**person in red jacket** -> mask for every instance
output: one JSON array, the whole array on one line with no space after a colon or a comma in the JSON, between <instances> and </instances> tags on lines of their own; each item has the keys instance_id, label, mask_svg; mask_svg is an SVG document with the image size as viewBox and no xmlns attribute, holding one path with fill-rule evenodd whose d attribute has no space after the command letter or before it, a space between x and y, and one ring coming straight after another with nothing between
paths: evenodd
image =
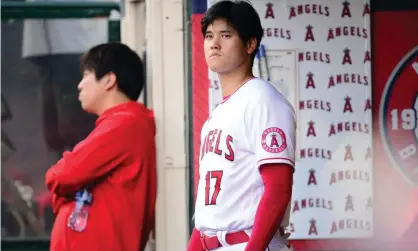
<instances>
[{"instance_id":1,"label":"person in red jacket","mask_svg":"<svg viewBox=\"0 0 418 251\"><path fill-rule=\"evenodd\" d=\"M108 43L95 46L83 55L81 62L82 79L78 86L81 105L84 110L98 116L93 131L70 151L64 152L62 158L46 172L46 185L53 195L53 207L56 218L52 231L50 251L143 251L154 226L156 195L156 165L155 124L152 112L136 101L144 86L143 64L138 55L127 46L119 43Z\"/></svg>"}]
</instances>

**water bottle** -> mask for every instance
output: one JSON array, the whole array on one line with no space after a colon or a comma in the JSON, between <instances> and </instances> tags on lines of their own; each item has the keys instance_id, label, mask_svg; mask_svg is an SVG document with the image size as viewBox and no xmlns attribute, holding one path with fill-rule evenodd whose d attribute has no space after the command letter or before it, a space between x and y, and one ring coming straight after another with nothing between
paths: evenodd
<instances>
[{"instance_id":1,"label":"water bottle","mask_svg":"<svg viewBox=\"0 0 418 251\"><path fill-rule=\"evenodd\" d=\"M90 206L92 202L92 194L90 193L85 189L82 191L80 191L76 193L75 202L74 208L69 218L68 223L68 227L73 230L79 232L80 232L84 231L87 225L88 215L88 211Z\"/></svg>"}]
</instances>

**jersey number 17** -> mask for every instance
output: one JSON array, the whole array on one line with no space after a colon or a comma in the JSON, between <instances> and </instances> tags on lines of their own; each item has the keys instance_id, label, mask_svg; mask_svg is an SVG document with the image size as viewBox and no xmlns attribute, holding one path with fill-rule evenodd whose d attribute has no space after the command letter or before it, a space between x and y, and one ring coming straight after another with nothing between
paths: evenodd
<instances>
[{"instance_id":1,"label":"jersey number 17","mask_svg":"<svg viewBox=\"0 0 418 251\"><path fill-rule=\"evenodd\" d=\"M206 183L205 190L205 205L216 205L216 201L218 196L221 189L221 183L223 175L223 171L221 170L217 170L219 171L208 171L205 178ZM215 182L214 191L211 197L210 194L210 187L211 179L215 179Z\"/></svg>"}]
</instances>

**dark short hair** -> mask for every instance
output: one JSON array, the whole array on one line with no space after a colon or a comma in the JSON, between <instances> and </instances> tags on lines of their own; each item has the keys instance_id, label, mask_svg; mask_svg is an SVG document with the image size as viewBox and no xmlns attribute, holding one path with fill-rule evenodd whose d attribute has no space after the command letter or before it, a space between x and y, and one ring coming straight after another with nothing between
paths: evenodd
<instances>
[{"instance_id":1,"label":"dark short hair","mask_svg":"<svg viewBox=\"0 0 418 251\"><path fill-rule=\"evenodd\" d=\"M94 71L97 80L99 80L107 74L111 73L115 74L118 89L129 98L134 101L138 100L144 86L145 79L144 74L144 68L143 63L138 54L127 46L121 43L112 42L108 43L100 44L91 48L82 56L80 64L81 72L87 71Z\"/></svg>"},{"instance_id":2,"label":"dark short hair","mask_svg":"<svg viewBox=\"0 0 418 251\"><path fill-rule=\"evenodd\" d=\"M246 44L251 40L249 39L255 38L257 42L256 49L252 55L253 60L261 42L263 34L263 29L261 25L261 21L259 16L257 12L251 4L245 1L239 0L234 1L221 1L214 4L205 12L204 16L201 21L201 30L204 37L207 31L208 26L212 24L215 20L222 19L224 20L236 30L243 43Z\"/></svg>"}]
</instances>

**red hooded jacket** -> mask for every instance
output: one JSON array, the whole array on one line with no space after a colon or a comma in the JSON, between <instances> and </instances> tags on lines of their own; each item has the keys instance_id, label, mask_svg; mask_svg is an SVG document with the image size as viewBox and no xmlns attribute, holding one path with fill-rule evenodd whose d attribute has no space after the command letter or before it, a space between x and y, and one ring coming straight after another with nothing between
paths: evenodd
<instances>
[{"instance_id":1,"label":"red hooded jacket","mask_svg":"<svg viewBox=\"0 0 418 251\"><path fill-rule=\"evenodd\" d=\"M51 235L50 251L140 251L144 250L151 231L154 227L155 221L156 185L156 165L155 124L153 114L142 105L136 102L128 102L106 110L96 121L96 127L87 138L75 146L72 152L65 152L60 160L46 172L46 185L53 194L53 206L56 218ZM86 187L90 187L94 199L89 211L87 226L82 232L73 231L67 225L68 219L74 207L74 197L76 192Z\"/></svg>"}]
</instances>

